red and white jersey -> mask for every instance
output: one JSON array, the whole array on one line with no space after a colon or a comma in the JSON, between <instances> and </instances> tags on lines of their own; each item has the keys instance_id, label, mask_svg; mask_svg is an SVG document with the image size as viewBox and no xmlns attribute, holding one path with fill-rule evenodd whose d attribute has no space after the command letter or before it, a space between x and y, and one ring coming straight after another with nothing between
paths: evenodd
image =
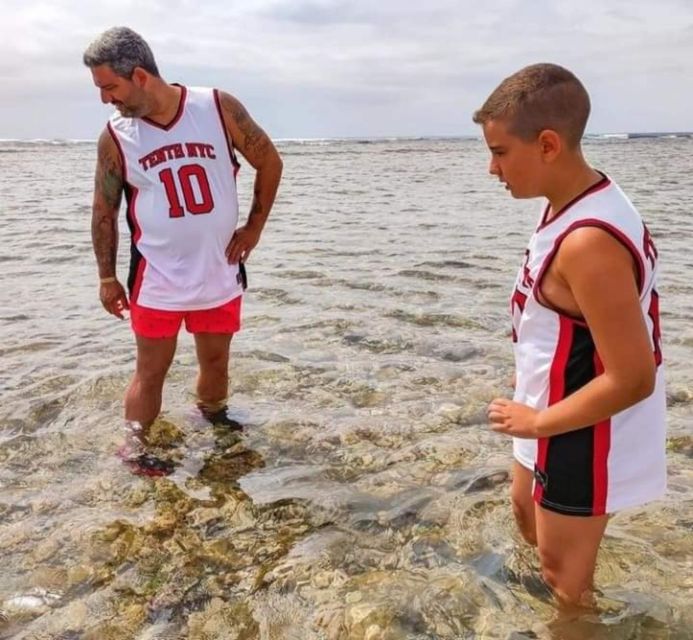
<instances>
[{"instance_id":1,"label":"red and white jersey","mask_svg":"<svg viewBox=\"0 0 693 640\"><path fill-rule=\"evenodd\" d=\"M238 204L235 176L237 164L226 134L217 89L181 87L179 110L169 125L164 126L146 118L127 118L116 112L109 121L108 128L119 149L123 163L128 222L131 232L131 258L128 284L131 298L141 306L164 310L202 310L219 306L243 293L238 265L229 265L224 252L238 224Z\"/></svg>"},{"instance_id":2,"label":"red and white jersey","mask_svg":"<svg viewBox=\"0 0 693 640\"><path fill-rule=\"evenodd\" d=\"M565 237L577 228L588 226L605 230L624 245L632 255L637 269L641 308L651 339L652 351L657 367L655 390L651 396L598 424L557 436L536 440L514 439L513 448L516 459L535 473L535 500L541 505L559 512L578 515L598 515L641 504L662 496L666 487L665 438L666 403L659 323L659 302L656 286L658 259L653 241L639 214L622 190L606 176L602 180L575 199L548 221L549 206L545 208L537 228L530 240L511 301L516 378L515 400L540 410L560 401L599 375L604 369L585 321L540 303L538 294L545 274Z\"/></svg>"}]
</instances>

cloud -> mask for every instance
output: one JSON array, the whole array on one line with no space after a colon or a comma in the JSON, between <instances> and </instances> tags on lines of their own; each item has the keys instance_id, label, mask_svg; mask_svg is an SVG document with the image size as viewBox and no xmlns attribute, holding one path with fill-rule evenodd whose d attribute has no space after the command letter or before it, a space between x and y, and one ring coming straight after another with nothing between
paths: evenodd
<instances>
[{"instance_id":1,"label":"cloud","mask_svg":"<svg viewBox=\"0 0 693 640\"><path fill-rule=\"evenodd\" d=\"M34 1L5 0L0 31L0 80L4 89L0 111L0 138L22 131L22 135L96 136L109 110L99 108L98 97L81 62L82 51L95 36L127 15L131 26L148 38L166 78L192 84L215 84L238 95L274 135L404 135L474 133L469 116L501 78L527 63L552 60L572 68L586 83L596 103L591 130L693 128L687 106L693 103L693 89L688 81L693 72L693 11L688 0L611 0L608 4L597 0L487 0L483 6L465 0L429 0L424 3L387 0L264 0L152 1L112 0L88 4L72 0Z\"/></svg>"}]
</instances>

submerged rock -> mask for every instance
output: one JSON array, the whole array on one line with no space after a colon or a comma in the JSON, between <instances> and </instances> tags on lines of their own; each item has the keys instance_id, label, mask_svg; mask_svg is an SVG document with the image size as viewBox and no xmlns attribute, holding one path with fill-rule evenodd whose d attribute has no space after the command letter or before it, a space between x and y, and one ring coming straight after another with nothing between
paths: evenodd
<instances>
[{"instance_id":1,"label":"submerged rock","mask_svg":"<svg viewBox=\"0 0 693 640\"><path fill-rule=\"evenodd\" d=\"M18 594L9 598L2 603L0 610L6 619L17 617L31 617L41 615L60 602L62 595L57 593L53 593L41 588L36 588L24 594Z\"/></svg>"}]
</instances>

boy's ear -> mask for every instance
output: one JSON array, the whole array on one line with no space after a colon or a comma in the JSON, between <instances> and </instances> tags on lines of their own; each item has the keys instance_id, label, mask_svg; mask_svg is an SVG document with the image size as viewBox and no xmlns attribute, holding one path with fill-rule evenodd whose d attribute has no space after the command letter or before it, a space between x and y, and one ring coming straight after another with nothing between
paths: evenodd
<instances>
[{"instance_id":1,"label":"boy's ear","mask_svg":"<svg viewBox=\"0 0 693 640\"><path fill-rule=\"evenodd\" d=\"M540 132L538 136L539 147L543 158L546 162L552 162L561 152L563 145L563 141L560 136L555 130L549 129L545 129Z\"/></svg>"}]
</instances>

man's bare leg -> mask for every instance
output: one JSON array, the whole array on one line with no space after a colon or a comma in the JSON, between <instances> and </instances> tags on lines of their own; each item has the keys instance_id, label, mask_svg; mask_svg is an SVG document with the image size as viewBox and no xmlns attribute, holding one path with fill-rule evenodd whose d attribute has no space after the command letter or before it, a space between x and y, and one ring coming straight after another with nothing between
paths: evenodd
<instances>
[{"instance_id":1,"label":"man's bare leg","mask_svg":"<svg viewBox=\"0 0 693 640\"><path fill-rule=\"evenodd\" d=\"M533 546L537 546L537 536L535 516L535 504L532 497L533 479L533 475L531 471L515 460L512 467L511 502L513 511L517 524L519 530L526 542Z\"/></svg>"},{"instance_id":2,"label":"man's bare leg","mask_svg":"<svg viewBox=\"0 0 693 640\"><path fill-rule=\"evenodd\" d=\"M544 579L553 590L562 605L568 608L590 607L593 603L593 579L599 547L608 521L608 515L585 517L564 515L553 512L536 505L535 509L539 555Z\"/></svg>"},{"instance_id":3,"label":"man's bare leg","mask_svg":"<svg viewBox=\"0 0 693 640\"><path fill-rule=\"evenodd\" d=\"M198 399L202 406L211 408L220 408L225 404L228 393L228 370L230 343L233 334L198 333L194 335L199 368L199 373L197 383L197 391Z\"/></svg>"},{"instance_id":4,"label":"man's bare leg","mask_svg":"<svg viewBox=\"0 0 693 640\"><path fill-rule=\"evenodd\" d=\"M164 381L176 350L177 337L156 339L136 336L137 352L136 371L125 396L125 419L137 423L145 429L152 424L161 410L162 392Z\"/></svg>"},{"instance_id":5,"label":"man's bare leg","mask_svg":"<svg viewBox=\"0 0 693 640\"><path fill-rule=\"evenodd\" d=\"M211 423L224 425L235 431L241 431L243 426L229 418L226 412L229 380L228 372L230 344L233 334L196 333L195 338L196 348L199 366L199 374L197 384L198 405L203 414Z\"/></svg>"}]
</instances>

